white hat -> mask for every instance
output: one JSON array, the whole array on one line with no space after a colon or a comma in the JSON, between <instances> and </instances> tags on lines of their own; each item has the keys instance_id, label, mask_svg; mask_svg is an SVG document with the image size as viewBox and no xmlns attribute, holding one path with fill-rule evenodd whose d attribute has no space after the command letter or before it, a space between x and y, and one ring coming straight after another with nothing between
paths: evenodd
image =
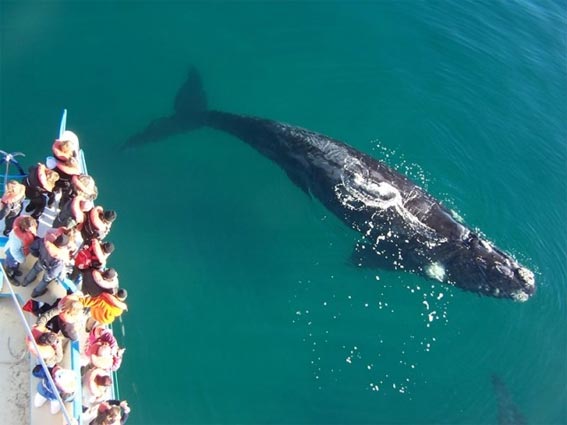
<instances>
[{"instance_id":1,"label":"white hat","mask_svg":"<svg viewBox=\"0 0 567 425\"><path fill-rule=\"evenodd\" d=\"M73 132L69 130L65 130L61 135L56 141L68 141L72 143L73 145L74 150L78 150L79 146L79 140L77 135Z\"/></svg>"}]
</instances>

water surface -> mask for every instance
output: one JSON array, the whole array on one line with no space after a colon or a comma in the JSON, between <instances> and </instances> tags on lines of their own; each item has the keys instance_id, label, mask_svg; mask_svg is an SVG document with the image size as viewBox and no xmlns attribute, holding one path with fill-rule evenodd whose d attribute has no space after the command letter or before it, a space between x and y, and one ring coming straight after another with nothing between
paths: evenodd
<instances>
[{"instance_id":1,"label":"water surface","mask_svg":"<svg viewBox=\"0 0 567 425\"><path fill-rule=\"evenodd\" d=\"M490 375L498 374L529 424L567 423L566 244L567 193L566 8L562 2L301 2L141 2L4 1L0 3L0 148L25 151L29 165L44 158L55 132L62 107L69 107L69 127L78 133L101 193L100 202L120 214L110 238L118 246L110 263L119 270L122 285L129 290L129 312L124 316L126 354L120 375L121 394L134 407L129 424L194 424L497 423L498 405ZM359 236L293 185L279 168L238 140L207 128L135 150L120 152L118 146L152 119L170 113L174 96L190 64L199 67L212 108L293 123L340 139L404 171L506 250L537 272L538 293L525 304L479 297L409 274L355 268L347 261Z\"/></svg>"}]
</instances>

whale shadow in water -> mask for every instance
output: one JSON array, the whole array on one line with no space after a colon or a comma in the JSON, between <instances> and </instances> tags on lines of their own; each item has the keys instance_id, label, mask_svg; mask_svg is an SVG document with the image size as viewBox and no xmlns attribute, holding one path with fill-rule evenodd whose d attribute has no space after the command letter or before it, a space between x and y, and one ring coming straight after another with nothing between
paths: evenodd
<instances>
[{"instance_id":1,"label":"whale shadow in water","mask_svg":"<svg viewBox=\"0 0 567 425\"><path fill-rule=\"evenodd\" d=\"M513 401L507 387L499 376L495 374L492 374L491 379L497 401L498 415L498 425L527 425L527 422L524 416L520 411L517 405Z\"/></svg>"},{"instance_id":2,"label":"whale shadow in water","mask_svg":"<svg viewBox=\"0 0 567 425\"><path fill-rule=\"evenodd\" d=\"M313 131L268 119L240 115L209 109L199 73L195 68L190 68L185 82L176 94L173 113L149 122L145 129L129 138L123 147L130 148L158 141L205 126L228 133L243 141L282 168L292 182L308 195L317 199L348 226L361 233L365 249L355 249L351 261L360 266L377 266L414 272L466 290L489 296L525 301L535 292L534 274L510 256L456 220L448 209L405 176L366 154L344 143Z\"/></svg>"}]
</instances>

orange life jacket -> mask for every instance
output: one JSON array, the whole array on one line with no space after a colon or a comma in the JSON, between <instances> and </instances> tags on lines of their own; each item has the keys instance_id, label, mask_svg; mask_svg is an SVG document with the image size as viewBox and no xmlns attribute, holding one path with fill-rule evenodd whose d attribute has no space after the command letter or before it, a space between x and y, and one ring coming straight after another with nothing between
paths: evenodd
<instances>
[{"instance_id":1,"label":"orange life jacket","mask_svg":"<svg viewBox=\"0 0 567 425\"><path fill-rule=\"evenodd\" d=\"M95 297L86 297L83 302L83 306L91 308L90 314L93 319L102 324L110 324L126 310L127 310L127 305L112 294L106 293L102 293Z\"/></svg>"},{"instance_id":2,"label":"orange life jacket","mask_svg":"<svg viewBox=\"0 0 567 425\"><path fill-rule=\"evenodd\" d=\"M20 216L15 219L13 226L13 230L18 238L22 241L24 255L27 255L29 252L29 248L31 244L35 238L35 233L28 231L22 231L19 225L24 216Z\"/></svg>"}]
</instances>

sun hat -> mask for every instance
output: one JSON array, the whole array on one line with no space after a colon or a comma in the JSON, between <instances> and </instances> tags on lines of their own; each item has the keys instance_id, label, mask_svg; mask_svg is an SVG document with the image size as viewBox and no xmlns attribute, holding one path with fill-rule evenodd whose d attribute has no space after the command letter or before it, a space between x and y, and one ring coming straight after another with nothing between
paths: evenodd
<instances>
[{"instance_id":1,"label":"sun hat","mask_svg":"<svg viewBox=\"0 0 567 425\"><path fill-rule=\"evenodd\" d=\"M55 142L59 142L68 141L72 143L74 150L78 150L79 144L79 140L77 135L73 132L69 130L65 130L58 139L55 140Z\"/></svg>"},{"instance_id":2,"label":"sun hat","mask_svg":"<svg viewBox=\"0 0 567 425\"><path fill-rule=\"evenodd\" d=\"M96 367L107 370L111 368L113 364L113 359L112 348L107 344L101 344L98 348L95 353L91 354L90 358L92 364Z\"/></svg>"}]
</instances>

